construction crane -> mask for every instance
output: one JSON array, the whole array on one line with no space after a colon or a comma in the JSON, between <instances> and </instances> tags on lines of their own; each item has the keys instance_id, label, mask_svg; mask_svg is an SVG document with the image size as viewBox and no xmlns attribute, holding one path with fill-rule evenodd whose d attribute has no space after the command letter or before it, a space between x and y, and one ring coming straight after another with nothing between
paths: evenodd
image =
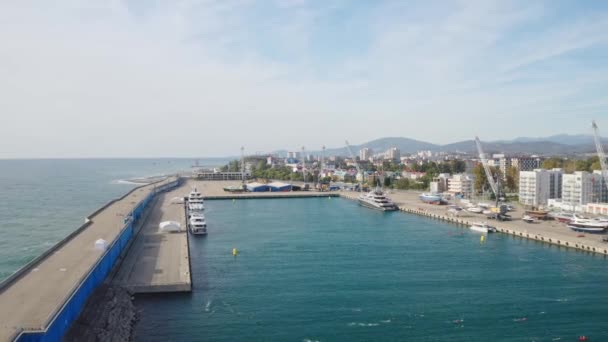
<instances>
[{"instance_id":1,"label":"construction crane","mask_svg":"<svg viewBox=\"0 0 608 342\"><path fill-rule=\"evenodd\" d=\"M490 184L491 189L495 196L497 204L499 199L499 191L497 183L495 181L490 169L487 158L482 148L480 140L476 135L475 140L478 152L489 184Z\"/></svg>"},{"instance_id":2,"label":"construction crane","mask_svg":"<svg viewBox=\"0 0 608 342\"><path fill-rule=\"evenodd\" d=\"M592 123L592 127L594 135L594 139L601 168L601 171L604 182L604 184L608 185L608 169L606 161L606 156L601 142L601 138L598 127L595 121L593 119ZM603 192L603 186L602 189Z\"/></svg>"},{"instance_id":3,"label":"construction crane","mask_svg":"<svg viewBox=\"0 0 608 342\"><path fill-rule=\"evenodd\" d=\"M357 175L360 174L361 174L362 180L363 183L365 181L364 176L364 174L362 173L360 168L353 153L349 144L348 140L345 140L346 146L351 157L352 158L355 165L357 171ZM360 192L361 190L362 184L360 184L359 189Z\"/></svg>"}]
</instances>

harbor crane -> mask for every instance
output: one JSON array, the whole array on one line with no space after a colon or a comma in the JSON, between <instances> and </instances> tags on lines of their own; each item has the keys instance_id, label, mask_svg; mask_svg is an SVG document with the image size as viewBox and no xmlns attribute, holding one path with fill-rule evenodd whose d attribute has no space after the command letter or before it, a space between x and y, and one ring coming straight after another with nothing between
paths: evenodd
<instances>
[{"instance_id":1,"label":"harbor crane","mask_svg":"<svg viewBox=\"0 0 608 342\"><path fill-rule=\"evenodd\" d=\"M361 174L362 180L363 183L365 181L364 176L364 174L362 173L360 168L352 151L349 143L348 140L345 140L345 143L348 151L355 165L357 171L357 175L360 174ZM359 191L361 191L362 185L363 184L359 184Z\"/></svg>"},{"instance_id":2,"label":"harbor crane","mask_svg":"<svg viewBox=\"0 0 608 342\"><path fill-rule=\"evenodd\" d=\"M601 136L600 136L598 127L594 119L592 122L592 126L596 148L601 168L601 172L604 184L608 185L608 168L606 158L601 140ZM602 189L603 192L603 186Z\"/></svg>"},{"instance_id":3,"label":"harbor crane","mask_svg":"<svg viewBox=\"0 0 608 342\"><path fill-rule=\"evenodd\" d=\"M481 144L479 137L475 136L475 140L478 152L489 184L490 184L491 189L495 196L496 200L496 204L498 207L499 193L499 187L495 181L490 169L486 155L483 150Z\"/></svg>"}]
</instances>

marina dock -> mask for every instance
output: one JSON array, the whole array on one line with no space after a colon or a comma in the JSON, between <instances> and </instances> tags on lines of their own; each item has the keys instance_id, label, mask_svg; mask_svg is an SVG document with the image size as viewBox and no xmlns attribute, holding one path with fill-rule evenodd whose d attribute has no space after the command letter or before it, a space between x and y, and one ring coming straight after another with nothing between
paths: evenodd
<instances>
[{"instance_id":1,"label":"marina dock","mask_svg":"<svg viewBox=\"0 0 608 342\"><path fill-rule=\"evenodd\" d=\"M25 340L60 340L69 326L78 316L90 294L104 281L133 235L133 229L138 223L143 212L155 195L178 184L179 180L175 178L170 178L163 181L135 188L120 198L111 201L86 218L85 223L71 234L8 278L0 284L0 341ZM104 239L107 245L105 249L95 248L98 239Z\"/></svg>"},{"instance_id":2,"label":"marina dock","mask_svg":"<svg viewBox=\"0 0 608 342\"><path fill-rule=\"evenodd\" d=\"M125 287L133 294L159 292L189 292L191 288L190 261L188 242L188 234L183 203L172 203L173 197L186 197L191 188L182 185L174 190L158 195L151 209L127 254L116 275L113 280L113 284ZM183 231L172 233L159 231L159 223L165 221L178 221L181 225Z\"/></svg>"},{"instance_id":3,"label":"marina dock","mask_svg":"<svg viewBox=\"0 0 608 342\"><path fill-rule=\"evenodd\" d=\"M553 220L539 221L532 223L527 223L521 220L524 211L519 205L517 211L511 212L512 221L502 221L488 220L485 215L464 212L461 216L449 216L445 205L435 205L423 202L418 199L419 192L409 191L393 191L387 195L399 206L400 211L427 217L463 226L470 227L472 223L485 221L497 228L498 232L511 235L515 237L528 239L563 247L572 248L583 251L608 255L608 244L601 241L605 235L593 234L582 234L571 230L563 224ZM341 191L339 196L355 201L361 193L355 192Z\"/></svg>"}]
</instances>

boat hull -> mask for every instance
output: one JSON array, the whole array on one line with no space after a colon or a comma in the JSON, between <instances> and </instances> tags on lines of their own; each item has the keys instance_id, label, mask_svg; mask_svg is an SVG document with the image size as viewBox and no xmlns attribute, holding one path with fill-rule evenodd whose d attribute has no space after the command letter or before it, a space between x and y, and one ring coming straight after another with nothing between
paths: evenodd
<instances>
[{"instance_id":1,"label":"boat hull","mask_svg":"<svg viewBox=\"0 0 608 342\"><path fill-rule=\"evenodd\" d=\"M418 197L422 202L432 204L444 205L447 204L447 201L442 198L438 196L428 196L422 195Z\"/></svg>"},{"instance_id":2,"label":"boat hull","mask_svg":"<svg viewBox=\"0 0 608 342\"><path fill-rule=\"evenodd\" d=\"M470 228L469 226L470 230L481 233L487 233L490 231L486 228L478 227L471 226Z\"/></svg>"},{"instance_id":3,"label":"boat hull","mask_svg":"<svg viewBox=\"0 0 608 342\"><path fill-rule=\"evenodd\" d=\"M601 234L606 232L606 228L600 227L588 227L580 226L568 225L568 229L569 228L574 231L588 233L597 234Z\"/></svg>"}]
</instances>

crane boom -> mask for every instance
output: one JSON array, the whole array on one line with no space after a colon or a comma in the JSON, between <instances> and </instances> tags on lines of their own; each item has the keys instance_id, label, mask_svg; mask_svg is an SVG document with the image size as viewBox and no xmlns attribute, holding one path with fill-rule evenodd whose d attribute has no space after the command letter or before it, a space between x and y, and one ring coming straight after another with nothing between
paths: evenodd
<instances>
[{"instance_id":1,"label":"crane boom","mask_svg":"<svg viewBox=\"0 0 608 342\"><path fill-rule=\"evenodd\" d=\"M498 189L491 172L490 167L489 167L487 158L482 148L481 143L478 137L476 135L475 140L476 144L479 155L480 160L481 159L484 170L488 181L493 192L496 197L497 200L499 196L498 192Z\"/></svg>"},{"instance_id":2,"label":"crane boom","mask_svg":"<svg viewBox=\"0 0 608 342\"><path fill-rule=\"evenodd\" d=\"M348 140L345 140L346 146L352 159L355 164L356 170L357 170L357 174L361 174L362 178L363 181L364 179L364 175L361 171L359 166L353 153L349 144Z\"/></svg>"},{"instance_id":3,"label":"crane boom","mask_svg":"<svg viewBox=\"0 0 608 342\"><path fill-rule=\"evenodd\" d=\"M606 156L602 145L598 127L595 121L592 121L592 126L594 135L594 139L601 168L602 176L605 184L608 184L608 168L606 162Z\"/></svg>"}]
</instances>

